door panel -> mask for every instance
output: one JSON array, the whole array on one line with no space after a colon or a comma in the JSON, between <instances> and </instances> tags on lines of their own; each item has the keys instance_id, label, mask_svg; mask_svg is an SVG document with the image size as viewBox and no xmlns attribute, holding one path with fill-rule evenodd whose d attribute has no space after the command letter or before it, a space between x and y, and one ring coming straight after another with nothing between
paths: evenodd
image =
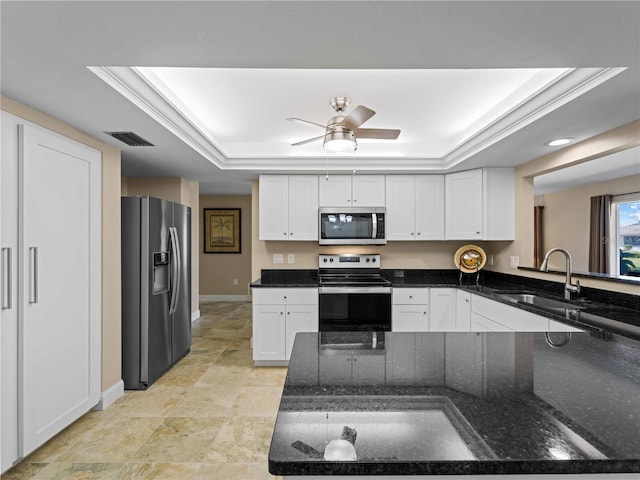
<instances>
[{"instance_id":1,"label":"door panel","mask_svg":"<svg viewBox=\"0 0 640 480\"><path fill-rule=\"evenodd\" d=\"M143 200L143 211L145 201L148 201L148 250L145 255L144 248L145 243L143 238L143 250L142 254L146 256L148 262L143 262L142 270L147 272L148 281L142 288L146 288L148 299L148 312L147 319L148 337L144 335L145 324L145 315L142 316L142 339L148 338L148 353L145 360L144 347L142 354L142 370L144 371L144 362L148 359L148 380L146 382L143 374L141 380L145 383L151 384L163 374L171 366L171 329L169 315L170 292L165 291L161 293L154 294L152 289L153 281L153 270L148 266L152 264L153 253L162 252L170 253L169 236L169 228L172 222L171 203L150 197Z\"/></svg>"},{"instance_id":2,"label":"door panel","mask_svg":"<svg viewBox=\"0 0 640 480\"><path fill-rule=\"evenodd\" d=\"M92 288L95 277L91 269L97 253L91 250L95 210L96 206L92 168L92 162L100 163L98 152L46 130L24 125L21 130L21 238L22 308L21 343L23 408L22 419L25 456L97 403L99 391L99 363L96 377L96 357L92 353L96 331L91 319L95 311L92 305Z\"/></svg>"},{"instance_id":3,"label":"door panel","mask_svg":"<svg viewBox=\"0 0 640 480\"><path fill-rule=\"evenodd\" d=\"M0 245L2 249L0 282L2 290L2 307L0 311L0 333L2 358L0 362L1 396L1 405L0 472L6 471L19 456L18 433L18 293L18 208L18 185L16 181L18 176L17 123L12 117L2 112L2 132L0 174L1 210L0 214L1 232Z\"/></svg>"},{"instance_id":4,"label":"door panel","mask_svg":"<svg viewBox=\"0 0 640 480\"><path fill-rule=\"evenodd\" d=\"M181 255L181 265L178 298L176 306L176 310L172 317L172 362L174 363L181 358L189 351L191 344L191 290L190 286L191 278L191 208L173 203L173 224L177 231L179 243L179 251Z\"/></svg>"}]
</instances>

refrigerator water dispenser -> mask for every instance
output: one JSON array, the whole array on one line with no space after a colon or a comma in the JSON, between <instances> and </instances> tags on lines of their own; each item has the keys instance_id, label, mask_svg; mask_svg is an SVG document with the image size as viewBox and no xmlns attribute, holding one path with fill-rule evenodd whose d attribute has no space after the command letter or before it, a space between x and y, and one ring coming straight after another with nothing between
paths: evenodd
<instances>
[{"instance_id":1,"label":"refrigerator water dispenser","mask_svg":"<svg viewBox=\"0 0 640 480\"><path fill-rule=\"evenodd\" d=\"M153 289L152 291L154 295L167 292L169 291L169 252L155 252L153 255Z\"/></svg>"}]
</instances>

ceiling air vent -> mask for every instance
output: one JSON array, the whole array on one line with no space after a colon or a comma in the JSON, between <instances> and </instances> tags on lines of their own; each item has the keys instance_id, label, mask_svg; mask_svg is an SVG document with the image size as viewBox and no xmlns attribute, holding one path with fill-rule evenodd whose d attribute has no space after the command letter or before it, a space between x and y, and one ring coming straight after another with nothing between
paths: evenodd
<instances>
[{"instance_id":1,"label":"ceiling air vent","mask_svg":"<svg viewBox=\"0 0 640 480\"><path fill-rule=\"evenodd\" d=\"M154 146L154 145L136 134L132 132L103 132L117 139L130 146Z\"/></svg>"}]
</instances>

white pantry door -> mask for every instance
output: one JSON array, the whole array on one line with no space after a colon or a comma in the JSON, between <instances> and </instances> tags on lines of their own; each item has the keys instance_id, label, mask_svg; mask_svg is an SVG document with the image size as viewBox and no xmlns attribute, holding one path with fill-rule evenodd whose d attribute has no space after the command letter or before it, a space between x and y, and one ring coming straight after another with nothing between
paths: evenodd
<instances>
[{"instance_id":1,"label":"white pantry door","mask_svg":"<svg viewBox=\"0 0 640 480\"><path fill-rule=\"evenodd\" d=\"M100 217L100 177L101 161L100 152L52 132L30 125L20 126L20 227L22 290L21 352L22 368L21 383L23 407L21 415L24 451L25 456L83 414L98 402L100 387Z\"/></svg>"}]
</instances>

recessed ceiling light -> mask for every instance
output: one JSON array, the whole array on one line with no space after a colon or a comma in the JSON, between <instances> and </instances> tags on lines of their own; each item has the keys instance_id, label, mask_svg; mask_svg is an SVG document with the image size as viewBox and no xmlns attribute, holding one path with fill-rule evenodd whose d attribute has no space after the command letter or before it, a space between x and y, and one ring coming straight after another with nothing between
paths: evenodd
<instances>
[{"instance_id":1,"label":"recessed ceiling light","mask_svg":"<svg viewBox=\"0 0 640 480\"><path fill-rule=\"evenodd\" d=\"M576 139L572 137L565 137L567 138L563 138L551 140L547 142L546 143L547 146L551 146L552 147L556 146L560 146L568 144L574 141Z\"/></svg>"}]
</instances>

